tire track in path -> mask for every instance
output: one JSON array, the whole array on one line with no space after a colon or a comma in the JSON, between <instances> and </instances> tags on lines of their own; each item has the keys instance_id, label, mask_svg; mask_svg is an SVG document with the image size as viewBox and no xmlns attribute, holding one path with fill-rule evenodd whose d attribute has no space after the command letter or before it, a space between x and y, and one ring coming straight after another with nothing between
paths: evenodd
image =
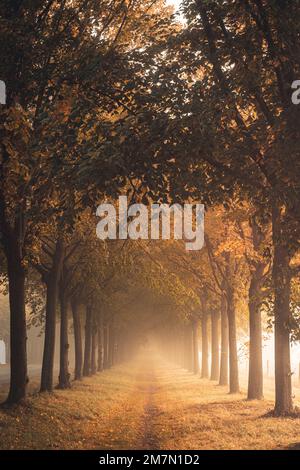
<instances>
[{"instance_id":1,"label":"tire track in path","mask_svg":"<svg viewBox=\"0 0 300 470\"><path fill-rule=\"evenodd\" d=\"M156 428L157 419L162 412L158 404L157 395L160 388L154 366L153 361L150 361L143 365L143 369L137 379L138 390L137 393L144 393L144 412L141 418L141 439L138 447L139 449L152 450L160 449L160 441L157 426Z\"/></svg>"}]
</instances>

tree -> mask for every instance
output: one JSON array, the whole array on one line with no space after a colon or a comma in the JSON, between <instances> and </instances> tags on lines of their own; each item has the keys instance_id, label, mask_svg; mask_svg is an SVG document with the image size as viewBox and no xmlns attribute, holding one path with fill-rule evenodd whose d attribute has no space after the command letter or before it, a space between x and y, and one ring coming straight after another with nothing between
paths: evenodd
<instances>
[{"instance_id":1,"label":"tree","mask_svg":"<svg viewBox=\"0 0 300 470\"><path fill-rule=\"evenodd\" d=\"M184 180L193 195L199 195L210 204L217 201L225 201L237 191L242 199L251 201L267 216L272 214L272 226L273 238L272 277L275 296L276 392L275 414L284 415L293 411L289 351L291 315L289 304L292 260L299 248L299 209L297 203L299 192L295 169L299 166L297 139L298 131L293 124L297 119L299 111L292 103L290 97L290 86L299 74L299 62L291 45L298 41L299 32L297 26L299 11L297 4L289 2L288 14L283 2L244 1L240 2L203 2L199 0L183 2L183 9L188 21L187 29L179 37L174 49L194 81L190 95L190 114L184 114L177 125L177 135L172 135L174 164L187 168L191 164ZM176 149L174 142L178 143L181 158L176 158ZM189 45L188 53L181 48L184 43Z\"/></svg>"},{"instance_id":2,"label":"tree","mask_svg":"<svg viewBox=\"0 0 300 470\"><path fill-rule=\"evenodd\" d=\"M0 9L2 22L1 35L1 75L7 86L7 106L1 113L1 164L0 173L1 183L0 204L1 240L7 261L10 298L11 324L11 386L8 402L17 402L25 397L27 380L26 357L26 330L24 285L26 276L27 260L42 223L47 219L48 198L53 196L51 176L69 177L70 182L74 175L74 166L78 169L78 159L74 163L73 156L86 154L90 157L105 147L106 166L101 183L105 183L120 173L120 166L111 163L109 144L110 131L106 132L107 119L99 125L104 137L99 146L98 139L85 139L86 135L96 117L121 113L120 109L128 111L136 78L142 68L140 59L145 52L134 54L132 43L128 44L128 33L134 33L136 47L140 49L154 41L145 31L153 30L153 36L163 29L169 21L170 12L159 3L158 7L151 2L140 2L76 0L72 2L20 2L2 1ZM43 387L52 386L47 379ZM81 158L81 171L86 162ZM88 195L85 199L85 205L90 204Z\"/></svg>"}]
</instances>

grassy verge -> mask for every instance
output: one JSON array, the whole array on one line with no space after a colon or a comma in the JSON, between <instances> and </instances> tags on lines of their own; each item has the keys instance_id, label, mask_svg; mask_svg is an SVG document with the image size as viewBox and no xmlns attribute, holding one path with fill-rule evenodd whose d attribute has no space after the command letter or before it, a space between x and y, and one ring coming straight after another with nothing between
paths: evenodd
<instances>
[{"instance_id":1,"label":"grassy verge","mask_svg":"<svg viewBox=\"0 0 300 470\"><path fill-rule=\"evenodd\" d=\"M143 396L137 397L135 393L136 387L136 370L124 367L119 367L82 381L74 383L71 390L63 391L56 390L53 394L36 394L30 397L26 403L13 408L0 410L0 448L5 449L101 449L116 448L120 449L131 448L132 443L138 439L140 415L143 411Z\"/></svg>"},{"instance_id":2,"label":"grassy verge","mask_svg":"<svg viewBox=\"0 0 300 470\"><path fill-rule=\"evenodd\" d=\"M153 402L157 412L153 418L153 427L156 431L156 437L160 449L300 449L300 418L274 418L267 415L273 409L273 401L268 399L263 401L247 401L244 393L237 395L228 395L227 389L209 381L200 379L179 369L171 369L167 372L162 368L157 376L160 386L156 391L153 398ZM267 390L267 396L271 392Z\"/></svg>"}]
</instances>

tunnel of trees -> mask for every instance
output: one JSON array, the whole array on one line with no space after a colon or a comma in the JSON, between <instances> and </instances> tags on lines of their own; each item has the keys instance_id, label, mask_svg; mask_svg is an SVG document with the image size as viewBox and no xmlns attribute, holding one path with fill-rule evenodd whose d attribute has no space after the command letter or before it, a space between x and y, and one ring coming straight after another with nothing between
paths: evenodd
<instances>
[{"instance_id":1,"label":"tunnel of trees","mask_svg":"<svg viewBox=\"0 0 300 470\"><path fill-rule=\"evenodd\" d=\"M299 341L300 205L300 165L299 128L300 108L291 102L291 83L300 77L299 25L300 11L299 2L251 0L227 2L183 0L179 17L161 0L96 1L92 0L52 1L2 0L0 7L0 76L7 88L6 105L0 105L0 257L1 285L9 292L11 381L6 405L24 401L28 382L26 344L28 324L41 324L44 336L40 392L71 388L73 379L80 380L131 358L149 334L154 336L161 353L171 361L201 376L228 386L230 394L240 391L238 352L241 332L249 331L248 399L263 399L263 363L262 336L267 327L275 332L275 416L294 413L290 351L291 343ZM115 202L119 195L127 195L131 202L203 203L205 207L205 248L189 253L181 240L98 240L95 233L97 205L104 201ZM54 348L60 348L59 377L54 376ZM75 371L70 370L68 357L71 341L75 350ZM56 337L56 322L60 322L60 338Z\"/></svg>"}]
</instances>

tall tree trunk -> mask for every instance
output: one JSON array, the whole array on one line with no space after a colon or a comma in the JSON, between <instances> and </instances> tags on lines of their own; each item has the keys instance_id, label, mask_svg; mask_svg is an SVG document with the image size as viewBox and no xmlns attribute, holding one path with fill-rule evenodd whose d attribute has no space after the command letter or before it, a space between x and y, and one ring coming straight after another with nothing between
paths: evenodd
<instances>
[{"instance_id":1,"label":"tall tree trunk","mask_svg":"<svg viewBox=\"0 0 300 470\"><path fill-rule=\"evenodd\" d=\"M229 393L239 393L239 385L238 362L237 349L236 326L236 318L235 305L234 292L232 288L228 286L227 291L227 309L229 332Z\"/></svg>"},{"instance_id":2,"label":"tall tree trunk","mask_svg":"<svg viewBox=\"0 0 300 470\"><path fill-rule=\"evenodd\" d=\"M211 314L211 375L210 380L219 380L220 370L219 346L219 312L213 311Z\"/></svg>"},{"instance_id":3,"label":"tall tree trunk","mask_svg":"<svg viewBox=\"0 0 300 470\"><path fill-rule=\"evenodd\" d=\"M200 320L196 319L193 322L193 370L194 374L198 374L200 373L199 354L199 343L198 339L199 325L199 321Z\"/></svg>"},{"instance_id":4,"label":"tall tree trunk","mask_svg":"<svg viewBox=\"0 0 300 470\"><path fill-rule=\"evenodd\" d=\"M228 376L229 354L229 338L228 325L227 306L227 302L225 293L223 291L221 299L221 349L220 370L219 385L225 386L228 385Z\"/></svg>"},{"instance_id":5,"label":"tall tree trunk","mask_svg":"<svg viewBox=\"0 0 300 470\"><path fill-rule=\"evenodd\" d=\"M95 320L95 316L93 313L92 330L92 337L91 356L91 372L93 375L96 374L97 370L96 351L97 349L98 329L98 326Z\"/></svg>"},{"instance_id":6,"label":"tall tree trunk","mask_svg":"<svg viewBox=\"0 0 300 470\"><path fill-rule=\"evenodd\" d=\"M184 358L185 368L190 371L193 372L193 347L192 328L190 323L185 327L184 334Z\"/></svg>"},{"instance_id":7,"label":"tall tree trunk","mask_svg":"<svg viewBox=\"0 0 300 470\"><path fill-rule=\"evenodd\" d=\"M75 356L75 380L81 380L82 376L83 353L82 346L82 334L80 314L78 307L78 303L77 303L76 299L72 299L71 304L73 319L74 338Z\"/></svg>"},{"instance_id":8,"label":"tall tree trunk","mask_svg":"<svg viewBox=\"0 0 300 470\"><path fill-rule=\"evenodd\" d=\"M9 404L17 403L26 397L26 388L28 380L27 373L27 365L26 342L27 338L26 325L25 302L25 272L21 260L18 256L18 251L15 251L12 244L11 249L6 249L8 271L9 289L10 319L10 387L8 396L6 402Z\"/></svg>"},{"instance_id":9,"label":"tall tree trunk","mask_svg":"<svg viewBox=\"0 0 300 470\"><path fill-rule=\"evenodd\" d=\"M291 276L289 264L290 262L290 257L288 249L284 242L282 233L283 229L280 214L280 210L274 206L272 217L273 240L274 252L272 278L273 276L274 294L275 335L275 414L279 416L283 416L293 412L292 390L291 377L290 352L290 332L289 328L291 319L290 306L290 294Z\"/></svg>"},{"instance_id":10,"label":"tall tree trunk","mask_svg":"<svg viewBox=\"0 0 300 470\"><path fill-rule=\"evenodd\" d=\"M183 329L183 367L188 370L189 368L189 359L188 340L188 327L185 325Z\"/></svg>"},{"instance_id":11,"label":"tall tree trunk","mask_svg":"<svg viewBox=\"0 0 300 470\"><path fill-rule=\"evenodd\" d=\"M89 376L91 372L91 358L92 336L92 309L90 305L89 304L86 308L86 313L85 334L85 338L84 359L83 372L83 376Z\"/></svg>"},{"instance_id":12,"label":"tall tree trunk","mask_svg":"<svg viewBox=\"0 0 300 470\"><path fill-rule=\"evenodd\" d=\"M45 331L44 347L42 367L40 392L46 391L50 392L53 391L53 373L54 363L55 343L56 321L56 309L58 293L58 285L61 273L64 251L63 242L60 238L56 244L52 267L45 280L47 288L46 310Z\"/></svg>"},{"instance_id":13,"label":"tall tree trunk","mask_svg":"<svg viewBox=\"0 0 300 470\"><path fill-rule=\"evenodd\" d=\"M201 378L208 378L209 374L208 353L208 335L207 320L207 316L206 307L205 310L203 309L201 320L201 326L202 348L202 357L201 374Z\"/></svg>"},{"instance_id":14,"label":"tall tree trunk","mask_svg":"<svg viewBox=\"0 0 300 470\"><path fill-rule=\"evenodd\" d=\"M69 352L68 329L68 303L63 287L61 287L60 292L60 310L61 314L60 329L60 365L59 378L58 389L66 389L71 387L69 369L69 358L68 356Z\"/></svg>"},{"instance_id":15,"label":"tall tree trunk","mask_svg":"<svg viewBox=\"0 0 300 470\"><path fill-rule=\"evenodd\" d=\"M103 370L103 322L101 316L100 316L98 328L98 354L97 371L100 372Z\"/></svg>"},{"instance_id":16,"label":"tall tree trunk","mask_svg":"<svg viewBox=\"0 0 300 470\"><path fill-rule=\"evenodd\" d=\"M263 373L262 350L262 335L261 314L260 310L261 288L260 286L264 268L263 264L258 264L255 270L252 274L249 290L249 334L250 338L249 351L249 365L248 388L248 399L263 399Z\"/></svg>"},{"instance_id":17,"label":"tall tree trunk","mask_svg":"<svg viewBox=\"0 0 300 470\"><path fill-rule=\"evenodd\" d=\"M113 325L110 325L109 330L109 334L108 353L108 366L111 367L114 365L114 360L115 338L115 334Z\"/></svg>"},{"instance_id":18,"label":"tall tree trunk","mask_svg":"<svg viewBox=\"0 0 300 470\"><path fill-rule=\"evenodd\" d=\"M103 332L104 344L103 363L103 368L105 369L109 368L108 352L109 344L109 325L106 323L104 326Z\"/></svg>"},{"instance_id":19,"label":"tall tree trunk","mask_svg":"<svg viewBox=\"0 0 300 470\"><path fill-rule=\"evenodd\" d=\"M10 157L4 142L3 136L2 127L0 139L1 150L0 179L0 213L1 241L7 262L10 314L10 388L6 403L11 404L18 403L26 397L26 389L28 381L27 370L27 355L26 346L27 338L26 323L25 300L25 284L26 272L23 264L24 252L24 241L27 227L22 207L25 203L20 203L17 210L13 211L16 215L13 222L9 220L6 211L6 207L10 205L4 194L4 183L6 179L5 163L9 161ZM8 89L7 104L8 108L12 103L12 99L11 94Z\"/></svg>"}]
</instances>

